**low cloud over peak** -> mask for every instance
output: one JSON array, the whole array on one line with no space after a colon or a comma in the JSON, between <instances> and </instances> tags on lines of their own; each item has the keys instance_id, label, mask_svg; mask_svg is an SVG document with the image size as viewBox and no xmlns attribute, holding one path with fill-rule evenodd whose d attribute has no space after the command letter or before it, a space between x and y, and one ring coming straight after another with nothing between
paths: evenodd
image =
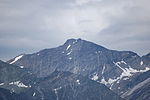
<instances>
[{"instance_id":1,"label":"low cloud over peak","mask_svg":"<svg viewBox=\"0 0 150 100\"><path fill-rule=\"evenodd\" d=\"M21 53L29 53L34 52L40 50L44 48L48 48L57 46L63 43L66 39L71 38L81 38L86 39L92 41L109 48L121 50L131 50L136 52L141 55L148 53L150 49L149 45L150 43L150 9L149 5L150 1L148 0L41 0L12 0L14 1L8 0L1 0L0 5L1 9L0 10L0 50L1 48L0 57L1 59L6 60L12 57Z\"/></svg>"}]
</instances>

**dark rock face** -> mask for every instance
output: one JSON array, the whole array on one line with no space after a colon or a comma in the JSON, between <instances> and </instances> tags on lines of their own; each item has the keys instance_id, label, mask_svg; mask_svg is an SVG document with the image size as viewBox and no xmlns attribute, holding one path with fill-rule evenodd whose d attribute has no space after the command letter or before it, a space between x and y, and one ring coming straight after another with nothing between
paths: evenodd
<instances>
[{"instance_id":1,"label":"dark rock face","mask_svg":"<svg viewBox=\"0 0 150 100\"><path fill-rule=\"evenodd\" d=\"M17 100L15 98L15 94L11 93L10 91L6 89L0 88L0 100Z\"/></svg>"},{"instance_id":2,"label":"dark rock face","mask_svg":"<svg viewBox=\"0 0 150 100\"><path fill-rule=\"evenodd\" d=\"M68 71L72 73L79 74L91 78L91 79L104 84L117 93L121 95L127 91L130 87L126 86L130 79L138 74L149 70L150 68L150 59L149 54L145 56L141 57L136 54L136 53L129 51L121 51L111 50L91 42L79 39L69 39L62 45L58 47L49 49L45 49L33 54L29 54L23 55L20 59L16 60L17 57L7 62L18 66L23 66L28 69L31 73L36 75L38 77L46 77L56 70L61 71Z\"/></svg>"},{"instance_id":3,"label":"dark rock face","mask_svg":"<svg viewBox=\"0 0 150 100\"><path fill-rule=\"evenodd\" d=\"M130 100L135 100L136 97L136 100L150 100L150 84L148 83L149 84L145 84L144 86L137 90L131 95L130 96L130 97L126 99Z\"/></svg>"},{"instance_id":4,"label":"dark rock face","mask_svg":"<svg viewBox=\"0 0 150 100\"><path fill-rule=\"evenodd\" d=\"M142 56L142 60L145 66L150 66L150 53L149 53L146 55Z\"/></svg>"},{"instance_id":5,"label":"dark rock face","mask_svg":"<svg viewBox=\"0 0 150 100\"><path fill-rule=\"evenodd\" d=\"M32 74L27 70L25 68L21 68L18 66L11 65L0 61L0 71L2 76L0 76L0 100L111 100L124 100L105 86L106 85L101 84L89 79L88 77L83 77L82 75L74 74L70 72L58 71L56 70L46 77L37 77L33 74Z\"/></svg>"},{"instance_id":6,"label":"dark rock face","mask_svg":"<svg viewBox=\"0 0 150 100\"><path fill-rule=\"evenodd\" d=\"M137 67L135 68L140 68L139 61L141 60L139 56L135 53L128 51L118 51L110 50L98 45L84 40L78 39L79 40L71 39L70 39L63 45L59 47L50 49L46 49L36 53L27 55L24 55L22 58L12 64L14 64L20 66L24 66L31 69L33 73L37 74L39 77L43 77L46 76L55 70L55 69L60 70L69 71L75 73L81 74L85 76L93 74L95 72L97 72L98 76L101 76L102 71L104 64L106 67L106 72L112 73L113 74L117 76L119 74L118 71L114 70L115 69L121 70L118 68L117 68L113 62L116 62L124 60L125 61L130 64L130 66ZM108 78L109 77L113 76L109 74L110 75L107 74ZM129 66L125 66L123 67L127 67Z\"/></svg>"},{"instance_id":7,"label":"dark rock face","mask_svg":"<svg viewBox=\"0 0 150 100\"><path fill-rule=\"evenodd\" d=\"M149 100L150 98L150 71L148 71L137 75L133 78L131 78L133 79L129 81L131 82L129 82L125 85L130 87L127 92L122 95L122 97L126 98L128 100L135 100L136 97L136 100Z\"/></svg>"},{"instance_id":8,"label":"dark rock face","mask_svg":"<svg viewBox=\"0 0 150 100\"><path fill-rule=\"evenodd\" d=\"M40 89L42 89L47 89L48 92L49 89L53 92L55 100L110 100L108 99L117 100L122 100L121 98L107 88L105 85L101 84L100 84L85 77L78 75L73 74L69 72L63 72L55 71L48 77L47 78L43 78L37 86L39 87L38 91L47 92L44 90L44 91Z\"/></svg>"},{"instance_id":9,"label":"dark rock face","mask_svg":"<svg viewBox=\"0 0 150 100\"><path fill-rule=\"evenodd\" d=\"M0 61L0 87L3 88L11 90L12 92L15 91L16 93L20 93L21 91L25 91L27 89L32 85L33 85L35 80L37 79L36 76L31 73L25 69L23 69L17 66L8 64L4 62Z\"/></svg>"}]
</instances>

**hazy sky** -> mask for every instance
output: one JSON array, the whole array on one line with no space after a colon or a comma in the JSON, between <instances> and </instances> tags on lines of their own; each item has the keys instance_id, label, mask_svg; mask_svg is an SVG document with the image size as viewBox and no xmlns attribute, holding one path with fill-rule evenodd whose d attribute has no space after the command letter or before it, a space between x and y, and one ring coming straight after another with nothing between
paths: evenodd
<instances>
[{"instance_id":1,"label":"hazy sky","mask_svg":"<svg viewBox=\"0 0 150 100\"><path fill-rule=\"evenodd\" d=\"M72 38L80 38L88 40L96 43L103 46L111 49L122 50L132 50L140 55L144 55L150 52L150 0L0 0L0 60L7 60L19 54L24 53L31 53L36 52L42 49L47 48L55 47L63 44L67 39Z\"/></svg>"}]
</instances>

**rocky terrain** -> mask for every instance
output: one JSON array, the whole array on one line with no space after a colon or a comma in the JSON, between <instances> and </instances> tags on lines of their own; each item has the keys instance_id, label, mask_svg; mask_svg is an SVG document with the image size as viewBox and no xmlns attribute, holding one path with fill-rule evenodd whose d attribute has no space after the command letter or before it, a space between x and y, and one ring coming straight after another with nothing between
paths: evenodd
<instances>
[{"instance_id":1,"label":"rocky terrain","mask_svg":"<svg viewBox=\"0 0 150 100\"><path fill-rule=\"evenodd\" d=\"M104 47L88 41L80 39L68 39L64 44L60 46L55 48L45 49L35 53L31 54L22 54L8 61L7 63L1 62L0 67L1 67L0 71L2 72L0 76L0 87L8 90L14 93L20 93L30 98L30 100L50 100L48 98L53 98L53 100L110 100L110 98L114 100L121 100L122 98L130 100L144 100L148 100L150 96L149 93L150 88L149 87L149 82L150 74L148 74L150 69L150 54L145 55L141 57L137 54L131 51L120 51L108 49ZM4 67L5 65L11 67Z\"/></svg>"}]
</instances>

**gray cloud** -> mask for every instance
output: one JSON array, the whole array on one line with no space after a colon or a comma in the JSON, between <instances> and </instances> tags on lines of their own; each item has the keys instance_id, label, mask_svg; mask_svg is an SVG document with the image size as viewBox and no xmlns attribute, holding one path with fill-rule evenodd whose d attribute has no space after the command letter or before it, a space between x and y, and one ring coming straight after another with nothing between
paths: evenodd
<instances>
[{"instance_id":1,"label":"gray cloud","mask_svg":"<svg viewBox=\"0 0 150 100\"><path fill-rule=\"evenodd\" d=\"M63 43L66 39L71 38L81 38L86 39L92 41L109 48L120 50L132 50L136 52L141 55L148 53L150 49L149 45L150 43L150 9L149 5L150 1L148 0L12 0L0 0L0 45L0 59L6 60L11 58L21 53L30 53L38 51L45 48L49 48L57 46Z\"/></svg>"}]
</instances>

